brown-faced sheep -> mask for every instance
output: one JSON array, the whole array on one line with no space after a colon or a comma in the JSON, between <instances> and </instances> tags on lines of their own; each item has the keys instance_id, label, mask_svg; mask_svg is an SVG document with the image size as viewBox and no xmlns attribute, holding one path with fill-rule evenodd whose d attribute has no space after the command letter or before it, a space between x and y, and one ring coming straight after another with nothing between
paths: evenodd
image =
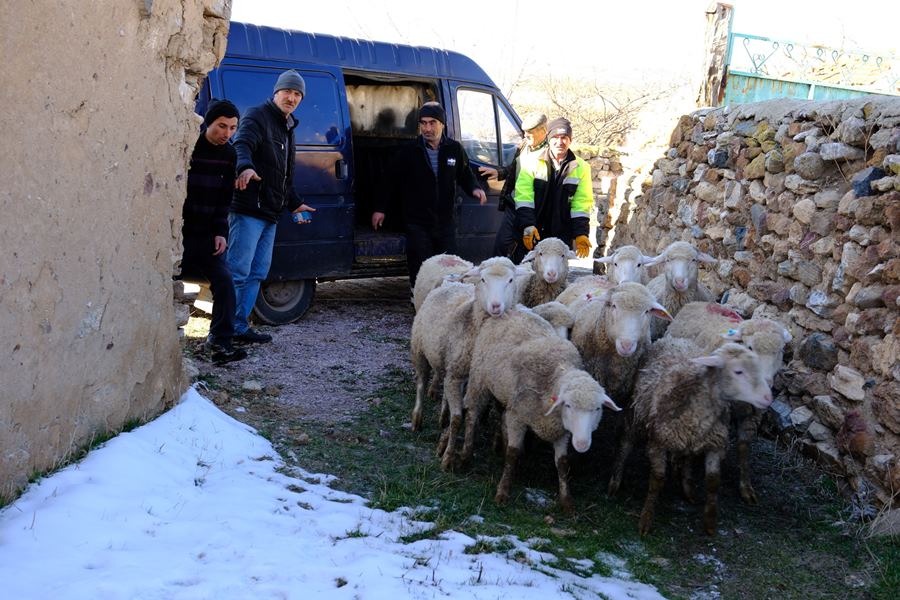
<instances>
[{"instance_id":1,"label":"brown-faced sheep","mask_svg":"<svg viewBox=\"0 0 900 600\"><path fill-rule=\"evenodd\" d=\"M639 533L644 536L650 529L659 493L664 483L668 452L685 457L705 455L705 488L704 529L710 535L715 534L718 512L717 497L720 480L720 464L727 446L730 410L734 403L746 402L761 409L771 405L772 397L757 356L746 348L734 343L725 344L709 355L688 339L665 337L655 342L646 356L636 384L630 424L622 438L620 452L616 459L609 487L610 494L615 494L620 485L624 463L636 437L646 438L650 469L649 488L639 521ZM685 469L683 483L685 494L692 499L689 470Z\"/></svg>"},{"instance_id":2,"label":"brown-faced sheep","mask_svg":"<svg viewBox=\"0 0 900 600\"><path fill-rule=\"evenodd\" d=\"M575 450L582 453L590 448L592 434L601 420L603 407L619 410L603 389L582 367L580 355L571 343L555 334L552 328L531 312L517 309L483 324L476 339L465 399L466 410L466 434L462 454L464 461L471 457L476 425L481 414L493 397L504 408L503 425L506 436L505 466L494 500L500 504L506 502L527 429L531 429L541 439L553 444L558 475L560 502L563 510L570 512L574 506L568 486L568 447L570 439Z\"/></svg>"},{"instance_id":3,"label":"brown-faced sheep","mask_svg":"<svg viewBox=\"0 0 900 600\"><path fill-rule=\"evenodd\" d=\"M782 365L784 347L793 337L782 324L760 316L744 321L739 314L727 307L715 303L693 302L684 306L667 329L666 336L690 339L705 351L711 351L731 341L740 343L757 354L767 383L771 388L775 375ZM757 498L752 486L749 456L752 442L764 413L747 404L735 405L731 419L736 423L737 435L737 448L740 476L740 492L745 503L756 504Z\"/></svg>"},{"instance_id":4,"label":"brown-faced sheep","mask_svg":"<svg viewBox=\"0 0 900 600\"><path fill-rule=\"evenodd\" d=\"M648 289L673 317L689 302L698 301L712 301L713 297L710 291L698 281L698 263L717 263L716 259L702 252L688 242L673 242L663 251L664 261L663 273L658 275L647 284ZM668 323L660 321L653 324L650 334L653 340L659 339L665 333Z\"/></svg>"},{"instance_id":5,"label":"brown-faced sheep","mask_svg":"<svg viewBox=\"0 0 900 600\"><path fill-rule=\"evenodd\" d=\"M410 344L412 361L416 372L416 401L412 416L413 430L421 427L425 388L432 371L443 379L443 399L449 410L450 422L441 439L438 451L443 454L442 465L445 469L454 466L456 447L456 438L462 422L462 392L468 374L472 348L479 328L486 319L501 316L514 305L516 291L515 280L517 267L506 257L495 257L485 261L462 275L462 283L448 282L429 293L413 321ZM474 286L464 282L475 282Z\"/></svg>"},{"instance_id":6,"label":"brown-faced sheep","mask_svg":"<svg viewBox=\"0 0 900 600\"><path fill-rule=\"evenodd\" d=\"M561 240L557 238L547 238L540 241L523 259L522 264L530 263L533 271L531 275L520 280L519 302L527 307L531 307L554 300L567 287L568 269L568 259L576 258L576 254Z\"/></svg>"}]
</instances>

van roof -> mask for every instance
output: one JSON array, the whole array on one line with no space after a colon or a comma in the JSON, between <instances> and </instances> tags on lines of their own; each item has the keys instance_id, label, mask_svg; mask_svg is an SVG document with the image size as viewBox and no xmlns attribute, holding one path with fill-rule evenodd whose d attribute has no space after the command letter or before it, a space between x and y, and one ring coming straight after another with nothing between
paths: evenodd
<instances>
[{"instance_id":1,"label":"van roof","mask_svg":"<svg viewBox=\"0 0 900 600\"><path fill-rule=\"evenodd\" d=\"M352 70L409 74L414 76L447 77L495 86L493 82L481 67L471 59L459 53L435 48L396 44L297 31L237 22L231 22L226 55L233 58L261 58L323 64Z\"/></svg>"}]
</instances>

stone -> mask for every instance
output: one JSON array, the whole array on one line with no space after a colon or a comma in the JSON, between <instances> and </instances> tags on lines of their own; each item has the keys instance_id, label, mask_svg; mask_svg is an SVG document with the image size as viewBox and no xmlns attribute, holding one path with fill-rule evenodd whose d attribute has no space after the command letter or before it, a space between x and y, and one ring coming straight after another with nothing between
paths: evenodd
<instances>
[{"instance_id":1,"label":"stone","mask_svg":"<svg viewBox=\"0 0 900 600\"><path fill-rule=\"evenodd\" d=\"M772 416L775 427L778 432L783 431L793 426L790 416L792 411L790 406L781 400L775 400L770 406L767 414Z\"/></svg>"},{"instance_id":2,"label":"stone","mask_svg":"<svg viewBox=\"0 0 900 600\"><path fill-rule=\"evenodd\" d=\"M817 180L823 176L825 168L825 164L821 155L816 152L805 152L794 158L794 169L799 176L807 180Z\"/></svg>"},{"instance_id":3,"label":"stone","mask_svg":"<svg viewBox=\"0 0 900 600\"><path fill-rule=\"evenodd\" d=\"M792 425L797 428L804 428L813 420L813 412L805 406L800 406L792 411L789 416Z\"/></svg>"},{"instance_id":4,"label":"stone","mask_svg":"<svg viewBox=\"0 0 900 600\"><path fill-rule=\"evenodd\" d=\"M680 178L675 180L672 184L672 188L680 195L684 195L688 191L690 184L690 180L684 178Z\"/></svg>"},{"instance_id":5,"label":"stone","mask_svg":"<svg viewBox=\"0 0 900 600\"><path fill-rule=\"evenodd\" d=\"M816 193L813 199L816 205L816 207L825 210L836 210L839 204L842 194L837 188L826 188Z\"/></svg>"},{"instance_id":6,"label":"stone","mask_svg":"<svg viewBox=\"0 0 900 600\"><path fill-rule=\"evenodd\" d=\"M825 371L831 371L837 365L838 359L838 352L836 347L829 336L823 333L817 333L811 334L804 339L799 348L798 356L808 367Z\"/></svg>"},{"instance_id":7,"label":"stone","mask_svg":"<svg viewBox=\"0 0 900 600\"><path fill-rule=\"evenodd\" d=\"M895 434L900 435L900 382L894 381L886 381L876 385L873 389L873 393L872 410L879 423Z\"/></svg>"},{"instance_id":8,"label":"stone","mask_svg":"<svg viewBox=\"0 0 900 600\"><path fill-rule=\"evenodd\" d=\"M884 177L870 182L871 189L880 192L886 192L896 188L895 187L900 183L900 177L893 176L889 177Z\"/></svg>"},{"instance_id":9,"label":"stone","mask_svg":"<svg viewBox=\"0 0 900 600\"><path fill-rule=\"evenodd\" d=\"M779 194L786 190L785 182L787 175L786 173L772 173L766 172L763 178L763 183L767 190L766 192L767 196L771 194Z\"/></svg>"},{"instance_id":10,"label":"stone","mask_svg":"<svg viewBox=\"0 0 900 600\"><path fill-rule=\"evenodd\" d=\"M847 233L848 237L853 241L863 246L867 246L870 242L869 235L869 228L859 224L854 224Z\"/></svg>"},{"instance_id":11,"label":"stone","mask_svg":"<svg viewBox=\"0 0 900 600\"><path fill-rule=\"evenodd\" d=\"M885 287L882 293L882 300L885 306L889 307L896 306L900 306L900 285L890 285Z\"/></svg>"},{"instance_id":12,"label":"stone","mask_svg":"<svg viewBox=\"0 0 900 600\"><path fill-rule=\"evenodd\" d=\"M792 212L794 217L802 223L809 224L816 209L815 202L809 198L804 198L795 204Z\"/></svg>"},{"instance_id":13,"label":"stone","mask_svg":"<svg viewBox=\"0 0 900 600\"><path fill-rule=\"evenodd\" d=\"M809 296L808 289L803 285L798 283L792 286L789 290L788 295L791 301L795 304L805 305Z\"/></svg>"},{"instance_id":14,"label":"stone","mask_svg":"<svg viewBox=\"0 0 900 600\"><path fill-rule=\"evenodd\" d=\"M848 399L856 401L862 401L865 397L865 392L863 388L865 381L862 375L854 369L843 365L838 365L828 377L829 384L833 390L841 394Z\"/></svg>"},{"instance_id":15,"label":"stone","mask_svg":"<svg viewBox=\"0 0 900 600\"><path fill-rule=\"evenodd\" d=\"M766 189L762 181L754 180L749 183L748 192L753 200L756 202L765 202L766 198Z\"/></svg>"},{"instance_id":16,"label":"stone","mask_svg":"<svg viewBox=\"0 0 900 600\"><path fill-rule=\"evenodd\" d=\"M772 149L766 156L765 167L766 171L773 173L782 173L785 169L784 158L783 153L776 149Z\"/></svg>"},{"instance_id":17,"label":"stone","mask_svg":"<svg viewBox=\"0 0 900 600\"><path fill-rule=\"evenodd\" d=\"M833 317L833 312L836 307L841 304L840 296L827 294L823 291L819 290L814 290L808 294L807 299L803 302L797 302L803 304L810 310L820 317Z\"/></svg>"},{"instance_id":18,"label":"stone","mask_svg":"<svg viewBox=\"0 0 900 600\"><path fill-rule=\"evenodd\" d=\"M760 237L767 232L765 226L766 220L766 210L764 206L760 204L753 204L750 209L750 214L752 223L758 237Z\"/></svg>"},{"instance_id":19,"label":"stone","mask_svg":"<svg viewBox=\"0 0 900 600\"><path fill-rule=\"evenodd\" d=\"M785 186L790 190L798 194L812 194L820 190L820 185L816 182L805 179L798 174L794 173L786 176L784 182Z\"/></svg>"},{"instance_id":20,"label":"stone","mask_svg":"<svg viewBox=\"0 0 900 600\"><path fill-rule=\"evenodd\" d=\"M874 371L885 378L894 377L896 371L900 371L898 367L900 364L900 337L891 333L885 336L881 342L876 344L873 348L871 365ZM900 397L896 400L900 401Z\"/></svg>"},{"instance_id":21,"label":"stone","mask_svg":"<svg viewBox=\"0 0 900 600\"><path fill-rule=\"evenodd\" d=\"M834 429L839 428L844 421L844 411L838 406L830 395L817 395L812 398L812 405L814 410L820 421Z\"/></svg>"},{"instance_id":22,"label":"stone","mask_svg":"<svg viewBox=\"0 0 900 600\"><path fill-rule=\"evenodd\" d=\"M831 255L833 251L835 243L833 238L829 236L830 237L823 237L810 245L810 250L818 255Z\"/></svg>"},{"instance_id":23,"label":"stone","mask_svg":"<svg viewBox=\"0 0 900 600\"><path fill-rule=\"evenodd\" d=\"M744 168L743 172L744 178L750 180L762 178L765 174L765 155L761 154L752 159L748 165Z\"/></svg>"},{"instance_id":24,"label":"stone","mask_svg":"<svg viewBox=\"0 0 900 600\"><path fill-rule=\"evenodd\" d=\"M748 285L752 277L750 271L743 267L738 267L732 270L732 277L735 283L742 288L746 288Z\"/></svg>"},{"instance_id":25,"label":"stone","mask_svg":"<svg viewBox=\"0 0 900 600\"><path fill-rule=\"evenodd\" d=\"M879 514L871 523L869 527L869 535L873 537L887 537L894 538L900 535L900 509L894 509Z\"/></svg>"},{"instance_id":26,"label":"stone","mask_svg":"<svg viewBox=\"0 0 900 600\"><path fill-rule=\"evenodd\" d=\"M723 168L727 165L729 157L728 149L719 147L711 150L707 154L707 161L710 166L714 168Z\"/></svg>"},{"instance_id":27,"label":"stone","mask_svg":"<svg viewBox=\"0 0 900 600\"><path fill-rule=\"evenodd\" d=\"M242 391L250 393L258 393L263 391L263 385L259 381L255 380L245 380L242 385Z\"/></svg>"},{"instance_id":28,"label":"stone","mask_svg":"<svg viewBox=\"0 0 900 600\"><path fill-rule=\"evenodd\" d=\"M885 171L894 175L900 175L900 155L892 154L893 155L888 155L883 159L882 165Z\"/></svg>"},{"instance_id":29,"label":"stone","mask_svg":"<svg viewBox=\"0 0 900 600\"><path fill-rule=\"evenodd\" d=\"M834 161L841 160L849 161L861 159L865 157L865 153L863 149L846 144L842 142L828 142L822 143L819 147L819 153L822 159Z\"/></svg>"},{"instance_id":30,"label":"stone","mask_svg":"<svg viewBox=\"0 0 900 600\"><path fill-rule=\"evenodd\" d=\"M813 420L809 424L806 431L809 436L814 440L821 442L832 440L831 430L817 421Z\"/></svg>"},{"instance_id":31,"label":"stone","mask_svg":"<svg viewBox=\"0 0 900 600\"><path fill-rule=\"evenodd\" d=\"M871 286L861 287L856 293L853 298L852 303L861 309L872 308L877 308L885 305L882 296L886 286L880 285L873 285Z\"/></svg>"},{"instance_id":32,"label":"stone","mask_svg":"<svg viewBox=\"0 0 900 600\"><path fill-rule=\"evenodd\" d=\"M839 473L844 473L844 466L840 458L840 455L835 445L829 441L819 441L815 443L816 459L820 462L824 463L830 469Z\"/></svg>"},{"instance_id":33,"label":"stone","mask_svg":"<svg viewBox=\"0 0 900 600\"><path fill-rule=\"evenodd\" d=\"M872 194L871 183L874 181L885 177L886 173L881 168L875 167L869 167L858 172L852 177L851 182L854 192L857 197L863 197Z\"/></svg>"},{"instance_id":34,"label":"stone","mask_svg":"<svg viewBox=\"0 0 900 600\"><path fill-rule=\"evenodd\" d=\"M721 198L723 194L716 185L713 184L706 181L700 181L693 191L694 195L704 201L713 204Z\"/></svg>"},{"instance_id":35,"label":"stone","mask_svg":"<svg viewBox=\"0 0 900 600\"><path fill-rule=\"evenodd\" d=\"M789 310L789 315L797 325L807 330L811 330L828 333L834 330L835 324L832 320L819 317L804 307L796 306Z\"/></svg>"},{"instance_id":36,"label":"stone","mask_svg":"<svg viewBox=\"0 0 900 600\"><path fill-rule=\"evenodd\" d=\"M827 212L819 210L812 214L809 225L810 230L821 236L826 236L831 234L835 228L836 222L834 213Z\"/></svg>"},{"instance_id":37,"label":"stone","mask_svg":"<svg viewBox=\"0 0 900 600\"><path fill-rule=\"evenodd\" d=\"M726 185L724 193L725 199L724 204L725 208L733 210L742 210L745 203L744 197L743 185L735 181L729 181Z\"/></svg>"},{"instance_id":38,"label":"stone","mask_svg":"<svg viewBox=\"0 0 900 600\"><path fill-rule=\"evenodd\" d=\"M839 124L836 132L841 142L856 146L864 146L866 141L866 121L858 117L850 117Z\"/></svg>"}]
</instances>

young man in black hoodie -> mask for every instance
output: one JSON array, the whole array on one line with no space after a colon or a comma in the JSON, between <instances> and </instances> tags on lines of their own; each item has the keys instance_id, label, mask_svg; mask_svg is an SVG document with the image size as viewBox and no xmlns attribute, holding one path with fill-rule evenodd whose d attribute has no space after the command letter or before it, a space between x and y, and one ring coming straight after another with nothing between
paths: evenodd
<instances>
[{"instance_id":1,"label":"young man in black hoodie","mask_svg":"<svg viewBox=\"0 0 900 600\"><path fill-rule=\"evenodd\" d=\"M267 277L271 262L277 223L285 207L295 213L316 210L300 202L295 193L293 185L294 153L294 129L298 122L291 116L303 99L306 89L304 79L295 70L287 70L279 76L274 87L274 95L263 104L249 108L242 120L234 142L237 158L237 178L229 216L230 243L227 258L233 276L236 295L235 326L234 340L243 343L263 343L271 341L271 336L249 328L249 316L258 295L261 283ZM309 220L297 219L298 225Z\"/></svg>"},{"instance_id":2,"label":"young man in black hoodie","mask_svg":"<svg viewBox=\"0 0 900 600\"><path fill-rule=\"evenodd\" d=\"M196 143L191 158L187 184L187 195L183 208L183 242L182 275L185 279L198 278L209 282L213 298L212 318L209 335L205 345L215 363L224 363L244 359L247 355L245 351L233 347L235 296L232 277L224 256L227 247L228 225L227 219L235 178L236 153L228 142L238 127L239 113L235 105L226 100L213 100L209 105L204 121L205 126Z\"/></svg>"}]
</instances>

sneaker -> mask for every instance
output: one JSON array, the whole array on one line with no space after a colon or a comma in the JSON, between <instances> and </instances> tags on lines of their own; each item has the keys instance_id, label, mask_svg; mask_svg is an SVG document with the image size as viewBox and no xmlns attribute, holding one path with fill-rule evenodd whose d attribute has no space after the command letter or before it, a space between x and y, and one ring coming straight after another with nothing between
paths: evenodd
<instances>
[{"instance_id":1,"label":"sneaker","mask_svg":"<svg viewBox=\"0 0 900 600\"><path fill-rule=\"evenodd\" d=\"M247 357L247 353L244 349L235 348L230 344L222 344L208 341L204 344L204 348L209 352L212 362L219 365L227 363L241 360Z\"/></svg>"},{"instance_id":2,"label":"sneaker","mask_svg":"<svg viewBox=\"0 0 900 600\"><path fill-rule=\"evenodd\" d=\"M246 331L240 334L235 334L232 339L235 342L247 344L252 343L267 343L272 341L272 335L261 333L249 327Z\"/></svg>"}]
</instances>

